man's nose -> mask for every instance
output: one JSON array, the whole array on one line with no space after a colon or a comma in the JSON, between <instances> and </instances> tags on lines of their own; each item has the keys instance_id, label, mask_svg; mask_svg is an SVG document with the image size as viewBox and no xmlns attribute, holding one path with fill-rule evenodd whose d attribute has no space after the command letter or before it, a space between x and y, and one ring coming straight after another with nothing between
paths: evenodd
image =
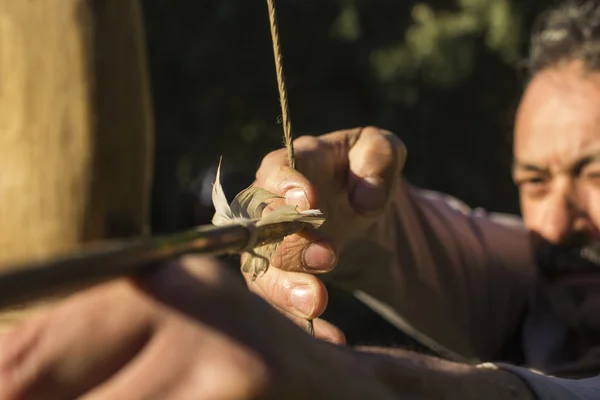
<instances>
[{"instance_id":1,"label":"man's nose","mask_svg":"<svg viewBox=\"0 0 600 400\"><path fill-rule=\"evenodd\" d=\"M565 243L576 231L585 229L584 216L572 191L565 191L561 193L555 193L552 197L548 198L543 211L540 215L540 220L538 226L538 233L547 241L556 245Z\"/></svg>"}]
</instances>

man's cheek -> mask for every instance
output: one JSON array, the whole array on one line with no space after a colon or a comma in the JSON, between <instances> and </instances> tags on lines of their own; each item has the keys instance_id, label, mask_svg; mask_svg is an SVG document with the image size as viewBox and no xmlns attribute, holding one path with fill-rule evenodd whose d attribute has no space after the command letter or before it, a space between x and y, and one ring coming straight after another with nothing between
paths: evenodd
<instances>
[{"instance_id":1,"label":"man's cheek","mask_svg":"<svg viewBox=\"0 0 600 400\"><path fill-rule=\"evenodd\" d=\"M536 207L536 202L521 196L520 201L521 214L526 227L529 231L534 232L539 231L539 216L540 206Z\"/></svg>"}]
</instances>

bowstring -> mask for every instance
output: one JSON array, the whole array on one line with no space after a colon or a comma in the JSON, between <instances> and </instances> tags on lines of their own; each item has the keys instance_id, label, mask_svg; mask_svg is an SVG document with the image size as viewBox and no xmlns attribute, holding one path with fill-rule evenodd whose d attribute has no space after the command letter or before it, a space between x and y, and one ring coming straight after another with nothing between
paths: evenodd
<instances>
[{"instance_id":1,"label":"bowstring","mask_svg":"<svg viewBox=\"0 0 600 400\"><path fill-rule=\"evenodd\" d=\"M289 167L295 169L295 158L293 142L291 119L290 117L286 85L283 66L281 46L280 47L279 32L276 11L275 0L267 0L268 9L273 50L280 102L281 107L284 136L284 142L287 153L288 163ZM310 335L314 337L314 326L312 320L307 320L307 330Z\"/></svg>"}]
</instances>

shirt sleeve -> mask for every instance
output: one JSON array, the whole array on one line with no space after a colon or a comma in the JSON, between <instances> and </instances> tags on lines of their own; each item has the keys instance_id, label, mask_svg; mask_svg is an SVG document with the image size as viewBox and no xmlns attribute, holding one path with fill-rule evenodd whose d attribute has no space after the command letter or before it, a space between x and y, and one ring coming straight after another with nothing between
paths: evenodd
<instances>
[{"instance_id":1,"label":"shirt sleeve","mask_svg":"<svg viewBox=\"0 0 600 400\"><path fill-rule=\"evenodd\" d=\"M497 364L498 367L515 375L522 379L538 400L594 400L600 398L600 376L582 379L566 379L547 376L529 369L505 364Z\"/></svg>"},{"instance_id":2,"label":"shirt sleeve","mask_svg":"<svg viewBox=\"0 0 600 400\"><path fill-rule=\"evenodd\" d=\"M439 193L417 189L403 182L397 193L393 206L388 209L384 218L342 252L337 268L325 279L379 305L390 318L401 321L402 325L422 334L432 343L450 353L460 355L458 361L472 361L497 359L503 347L514 335L528 301L534 278L528 234L517 216L493 214L471 209L455 198Z\"/></svg>"}]
</instances>

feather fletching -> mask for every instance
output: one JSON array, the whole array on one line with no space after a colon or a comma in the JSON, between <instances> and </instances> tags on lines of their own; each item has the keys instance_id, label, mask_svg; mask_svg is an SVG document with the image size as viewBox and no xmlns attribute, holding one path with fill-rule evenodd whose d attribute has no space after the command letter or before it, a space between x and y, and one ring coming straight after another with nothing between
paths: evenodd
<instances>
[{"instance_id":1,"label":"feather fletching","mask_svg":"<svg viewBox=\"0 0 600 400\"><path fill-rule=\"evenodd\" d=\"M264 189L255 187L248 187L235 196L230 206L227 200L220 182L221 159L217 169L215 184L213 184L212 197L215 213L212 219L212 223L217 226L229 224L242 223L246 225L258 227L285 222L303 222L311 225L314 229L318 229L325 221L321 210L298 211L296 206L286 205L278 207L263 217L264 210L274 199L283 198ZM241 268L244 273L253 273L253 279L265 272L280 243L280 242L256 247L248 251L249 256Z\"/></svg>"}]
</instances>

